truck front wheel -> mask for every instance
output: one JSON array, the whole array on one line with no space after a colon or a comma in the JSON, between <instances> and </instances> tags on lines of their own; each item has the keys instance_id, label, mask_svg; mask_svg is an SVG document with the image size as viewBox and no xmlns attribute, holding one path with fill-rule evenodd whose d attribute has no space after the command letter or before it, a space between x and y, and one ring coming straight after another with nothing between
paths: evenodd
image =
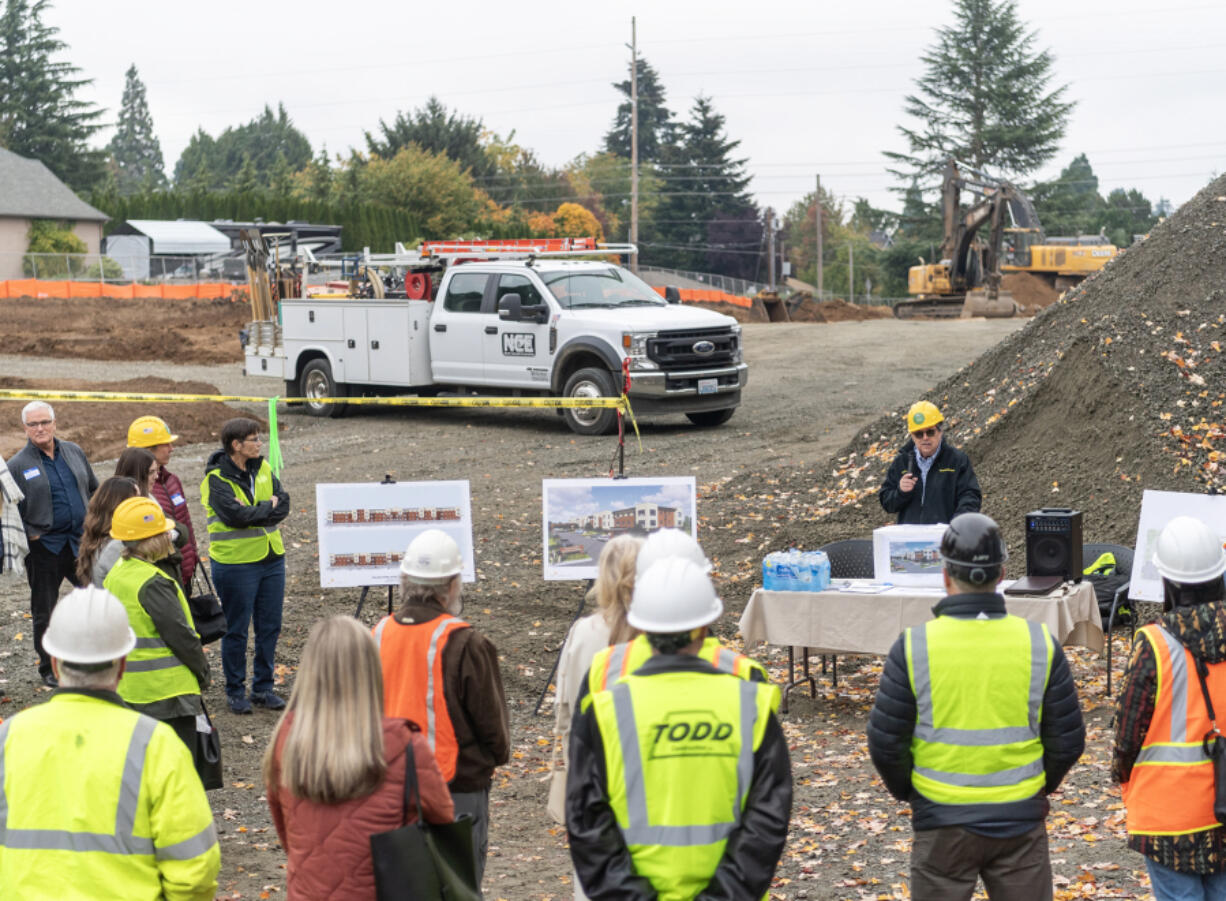
<instances>
[{"instance_id":1,"label":"truck front wheel","mask_svg":"<svg viewBox=\"0 0 1226 901\"><path fill-rule=\"evenodd\" d=\"M713 427L721 425L727 422L732 416L735 411L735 407L720 410L695 412L685 414L690 421L696 426L701 427Z\"/></svg>"},{"instance_id":2,"label":"truck front wheel","mask_svg":"<svg viewBox=\"0 0 1226 901\"><path fill-rule=\"evenodd\" d=\"M324 399L345 397L346 393L343 385L338 385L334 379L329 363L323 359L316 359L307 363L303 370L300 380L302 394L306 400L305 406L308 413L313 416L331 418L343 415L347 405L343 403L322 403Z\"/></svg>"},{"instance_id":3,"label":"truck front wheel","mask_svg":"<svg viewBox=\"0 0 1226 901\"><path fill-rule=\"evenodd\" d=\"M563 392L563 396L581 398L614 397L617 393L611 376L608 371L596 368L583 368L572 374L566 381ZM611 433L616 427L617 410L604 408L564 408L563 412L566 423L573 432L584 435L601 435Z\"/></svg>"}]
</instances>

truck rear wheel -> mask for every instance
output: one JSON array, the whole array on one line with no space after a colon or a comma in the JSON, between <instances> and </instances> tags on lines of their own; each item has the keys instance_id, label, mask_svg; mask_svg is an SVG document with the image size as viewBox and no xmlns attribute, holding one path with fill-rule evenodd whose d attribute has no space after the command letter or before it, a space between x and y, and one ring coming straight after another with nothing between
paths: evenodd
<instances>
[{"instance_id":1,"label":"truck rear wheel","mask_svg":"<svg viewBox=\"0 0 1226 901\"><path fill-rule=\"evenodd\" d=\"M701 427L713 427L721 425L727 422L732 416L736 407L719 410L695 412L685 414L690 421L696 426Z\"/></svg>"},{"instance_id":2,"label":"truck rear wheel","mask_svg":"<svg viewBox=\"0 0 1226 901\"><path fill-rule=\"evenodd\" d=\"M599 368L583 368L572 374L566 381L563 392L564 397L596 398L617 396L613 381L609 372ZM617 412L613 409L595 408L564 408L563 413L566 423L571 430L582 435L601 435L611 433L616 427Z\"/></svg>"},{"instance_id":3,"label":"truck rear wheel","mask_svg":"<svg viewBox=\"0 0 1226 901\"><path fill-rule=\"evenodd\" d=\"M335 382L329 363L323 359L316 359L307 363L303 370L300 380L302 395L307 399L305 404L307 412L312 416L330 418L342 416L347 405L343 403L324 403L318 402L330 398L346 397L345 387Z\"/></svg>"}]
</instances>

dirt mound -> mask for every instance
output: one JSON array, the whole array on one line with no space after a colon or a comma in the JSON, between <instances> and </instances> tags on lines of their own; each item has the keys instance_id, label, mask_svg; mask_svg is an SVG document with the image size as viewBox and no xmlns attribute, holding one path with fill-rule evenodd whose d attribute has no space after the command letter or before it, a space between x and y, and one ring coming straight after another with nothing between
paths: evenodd
<instances>
[{"instance_id":1,"label":"dirt mound","mask_svg":"<svg viewBox=\"0 0 1226 901\"><path fill-rule=\"evenodd\" d=\"M685 305L699 307L730 316L742 323L749 322L765 322L769 321L765 308L759 300L754 299L751 307L748 308L725 302L685 301Z\"/></svg>"},{"instance_id":2,"label":"dirt mound","mask_svg":"<svg viewBox=\"0 0 1226 901\"><path fill-rule=\"evenodd\" d=\"M798 303L789 302L791 322L814 322L825 323L851 321L863 321L869 319L890 318L894 315L889 307L852 304L840 298L819 302L815 302L810 295L802 295Z\"/></svg>"},{"instance_id":3,"label":"dirt mound","mask_svg":"<svg viewBox=\"0 0 1226 901\"><path fill-rule=\"evenodd\" d=\"M60 402L52 400L51 404L56 409L57 437L78 443L91 460L116 458L125 447L128 424L141 415L161 416L179 438L179 444L218 442L222 423L239 415L248 416L264 424L263 418L219 402L188 403ZM6 379L5 388L74 391L72 390L182 394L218 394L216 387L203 382L177 381L161 378L140 378L117 382L98 383L63 380L36 382L20 379ZM0 422L7 424L0 432L0 455L6 460L24 445L26 440L20 426L20 411L28 401L2 401L0 405Z\"/></svg>"},{"instance_id":4,"label":"dirt mound","mask_svg":"<svg viewBox=\"0 0 1226 901\"><path fill-rule=\"evenodd\" d=\"M1053 304L1059 296L1053 285L1040 276L1027 272L1005 274L1002 280L1001 289L1012 294L1014 299L1028 315Z\"/></svg>"},{"instance_id":5,"label":"dirt mound","mask_svg":"<svg viewBox=\"0 0 1226 901\"><path fill-rule=\"evenodd\" d=\"M984 510L999 520L1013 548L1022 546L1025 513L1040 506L1073 506L1086 512L1085 538L1133 544L1143 488L1199 492L1226 489L1226 358L1226 176L1211 183L1141 243L1046 308L1028 324L927 394L949 418L950 439L970 453L984 490ZM807 492L809 516L798 517L792 508L772 545L813 547L838 538L860 536L891 520L876 502L876 487L905 436L901 408L869 425L828 467L782 475L769 490L782 497ZM747 476L721 489L747 495L763 490Z\"/></svg>"},{"instance_id":6,"label":"dirt mound","mask_svg":"<svg viewBox=\"0 0 1226 901\"><path fill-rule=\"evenodd\" d=\"M251 320L250 303L223 299L157 300L20 298L0 301L0 345L7 353L47 357L84 358L102 360L165 360L183 363L216 363L235 362L243 359L237 333Z\"/></svg>"}]
</instances>

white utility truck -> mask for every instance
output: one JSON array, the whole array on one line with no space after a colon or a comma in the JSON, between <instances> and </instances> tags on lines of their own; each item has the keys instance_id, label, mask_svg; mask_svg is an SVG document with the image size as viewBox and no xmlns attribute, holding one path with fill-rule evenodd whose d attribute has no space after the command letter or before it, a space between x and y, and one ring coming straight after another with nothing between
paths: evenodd
<instances>
[{"instance_id":1,"label":"white utility truck","mask_svg":"<svg viewBox=\"0 0 1226 901\"><path fill-rule=\"evenodd\" d=\"M283 379L287 396L306 398L305 409L316 416L339 416L346 405L318 400L369 395L418 394L607 397L622 393L624 360L629 360L630 400L635 416L682 413L698 426L717 426L732 417L747 381L740 326L733 317L668 301L624 267L594 258L635 252L632 245L597 244L589 239L554 239L546 241L424 243L417 251L363 256L352 280L340 294L323 291L279 302L280 321L253 322L247 332L245 373ZM578 434L605 434L616 428L616 410L599 408L567 408L559 411Z\"/></svg>"}]
</instances>

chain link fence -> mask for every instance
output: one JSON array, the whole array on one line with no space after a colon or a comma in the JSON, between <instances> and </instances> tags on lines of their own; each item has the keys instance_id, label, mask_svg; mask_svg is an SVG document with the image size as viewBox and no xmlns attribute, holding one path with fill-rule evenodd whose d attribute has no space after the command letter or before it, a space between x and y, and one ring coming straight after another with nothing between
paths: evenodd
<instances>
[{"instance_id":1,"label":"chain link fence","mask_svg":"<svg viewBox=\"0 0 1226 901\"><path fill-rule=\"evenodd\" d=\"M0 273L9 278L111 282L118 283L137 282L182 284L224 281L240 284L246 282L245 262L242 257L224 256L135 256L88 254L33 253L0 253Z\"/></svg>"}]
</instances>

